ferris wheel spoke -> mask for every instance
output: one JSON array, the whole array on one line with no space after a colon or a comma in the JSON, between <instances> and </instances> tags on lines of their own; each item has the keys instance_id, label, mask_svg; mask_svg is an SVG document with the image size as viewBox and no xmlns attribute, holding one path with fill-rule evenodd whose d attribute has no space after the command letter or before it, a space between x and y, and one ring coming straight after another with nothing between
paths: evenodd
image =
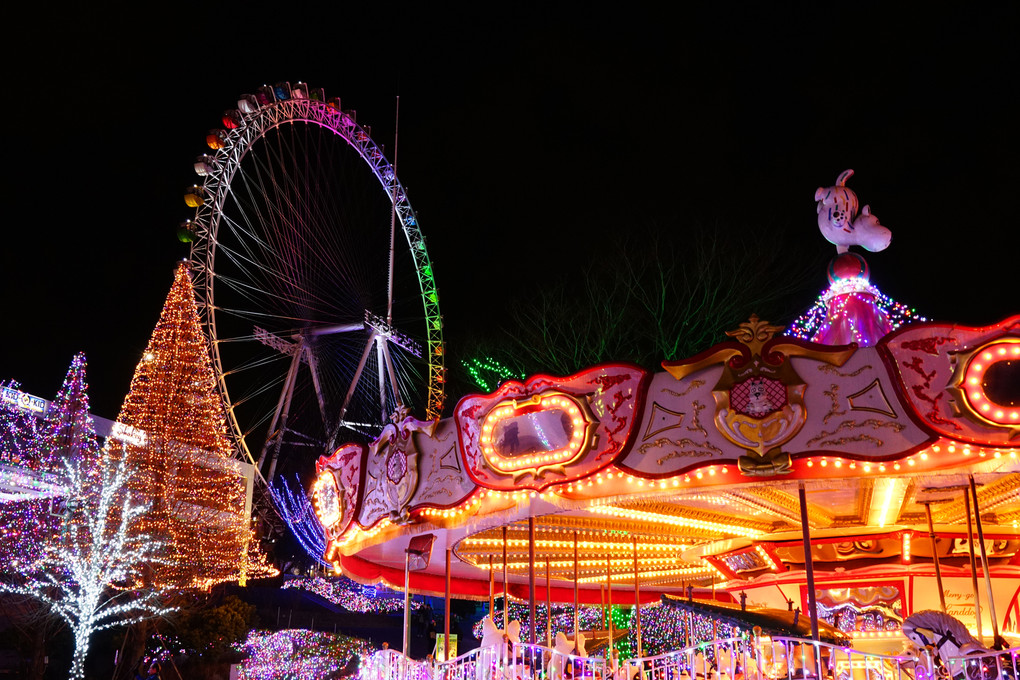
<instances>
[{"instance_id":1,"label":"ferris wheel spoke","mask_svg":"<svg viewBox=\"0 0 1020 680\"><path fill-rule=\"evenodd\" d=\"M253 305L258 304L267 297L274 298L278 301L280 308L290 308L294 306L294 291L297 287L293 285L289 293L271 292L267 291L268 286L257 286L237 276L220 275L218 278L225 284L249 300ZM328 301L323 298L310 294L304 297L310 301L314 299L319 305L318 311L322 315L328 315ZM237 257L231 249L224 247L224 253L230 261L237 265L243 270L243 265L252 263ZM310 311L316 311L315 307ZM254 277L246 277L250 279Z\"/></svg>"}]
</instances>

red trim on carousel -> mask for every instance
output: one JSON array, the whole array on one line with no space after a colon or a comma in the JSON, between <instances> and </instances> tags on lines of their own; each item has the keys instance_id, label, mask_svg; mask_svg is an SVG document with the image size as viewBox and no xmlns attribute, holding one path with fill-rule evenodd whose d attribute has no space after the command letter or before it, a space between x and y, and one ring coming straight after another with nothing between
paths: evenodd
<instances>
[{"instance_id":1,"label":"red trim on carousel","mask_svg":"<svg viewBox=\"0 0 1020 680\"><path fill-rule=\"evenodd\" d=\"M524 381L511 380L504 383L496 390L488 394L468 394L458 400L451 417L455 421L458 453L465 473L470 480L480 488L503 492L512 491L514 487L479 479L475 474L468 457L468 449L465 445L463 429L457 415L465 401L482 398L491 400L494 406L507 399L507 394L515 388L528 391L534 396L553 389L575 398L581 397L562 385L585 374L596 373L601 369L616 368L638 371L640 376L634 389L634 400L633 413L626 436L615 453L603 462L596 463L585 473L573 475L566 471L565 476L536 486L521 486L520 489L547 492L574 482L592 477L614 465L620 467L617 462L629 454L637 437L635 433L643 414L653 373L636 364L628 362L606 362L563 376L540 374L527 377ZM581 467L592 464L589 459L593 454L590 443L579 457L565 467ZM597 462L605 456L605 452L593 455ZM536 387L536 383L544 381L550 384Z\"/></svg>"},{"instance_id":2,"label":"red trim on carousel","mask_svg":"<svg viewBox=\"0 0 1020 680\"><path fill-rule=\"evenodd\" d=\"M957 324L931 322L906 324L883 337L875 346L891 375L895 378L892 382L897 398L908 407L904 410L910 419L924 431L937 435L936 440L944 437L965 443L983 447L998 448L1003 444L990 443L986 440L980 440L958 435L951 436L943 434L932 427L916 409L913 402L906 393L906 385L902 379L900 369L896 362L896 358L889 345L901 335L909 333L916 333L920 328L945 329L949 332L956 331L963 331L982 334L1001 331L1003 336L1020 331L1020 315L1014 315L998 323L986 326L965 326ZM981 341L987 343L995 339Z\"/></svg>"},{"instance_id":3,"label":"red trim on carousel","mask_svg":"<svg viewBox=\"0 0 1020 680\"><path fill-rule=\"evenodd\" d=\"M403 591L404 571L398 568L376 565L356 556L341 556L340 563L345 575L362 584L373 585L381 582L391 589ZM445 597L445 576L441 574L431 574L411 571L409 578L410 589L415 593L441 597ZM458 599L487 600L489 595L489 582L475 579L451 578L451 596ZM552 602L562 604L573 603L574 592L572 587L554 585L551 589ZM582 588L579 592L579 603L600 606L603 602L600 589ZM625 584L613 589L614 603L627 605L634 603L633 589ZM528 601L528 583L509 583L508 591L511 598L520 601ZM642 587L639 601L644 605L661 601L662 591L652 590ZM546 598L545 584L536 582L536 602L544 602ZM728 592L721 590L716 591L714 599L723 602L736 602ZM712 591L707 589L695 589L697 599L712 599ZM493 587L495 596L503 595L503 583L496 582Z\"/></svg>"}]
</instances>

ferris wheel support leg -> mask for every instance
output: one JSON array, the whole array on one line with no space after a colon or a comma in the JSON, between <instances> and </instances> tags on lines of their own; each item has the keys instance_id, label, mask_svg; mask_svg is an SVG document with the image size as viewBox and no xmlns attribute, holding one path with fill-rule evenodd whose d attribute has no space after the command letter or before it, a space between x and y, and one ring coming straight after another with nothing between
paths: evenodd
<instances>
[{"instance_id":1,"label":"ferris wheel support leg","mask_svg":"<svg viewBox=\"0 0 1020 680\"><path fill-rule=\"evenodd\" d=\"M381 422L385 423L387 421L388 411L386 403L386 375L385 377L386 364L384 356L384 347L385 339L380 336L376 336L376 349L378 369L378 376Z\"/></svg>"},{"instance_id":2,"label":"ferris wheel support leg","mask_svg":"<svg viewBox=\"0 0 1020 680\"><path fill-rule=\"evenodd\" d=\"M391 387L395 397L396 404L398 408L403 405L398 386L392 356L388 348L387 342L381 341L381 344Z\"/></svg>"},{"instance_id":3,"label":"ferris wheel support leg","mask_svg":"<svg viewBox=\"0 0 1020 680\"><path fill-rule=\"evenodd\" d=\"M277 425L288 401L288 396L292 391L295 378L303 349L303 342L292 352L292 361L283 385L276 409L272 418L265 443L263 444L256 468L261 471L266 459L270 444L276 435L277 431Z\"/></svg>"},{"instance_id":4,"label":"ferris wheel support leg","mask_svg":"<svg viewBox=\"0 0 1020 680\"><path fill-rule=\"evenodd\" d=\"M369 337L362 355L349 387L340 411L336 429L338 430L345 417L346 413L354 394L355 390L363 372L370 352L376 340L377 333L373 331ZM336 433L334 433L334 437L330 439L335 439Z\"/></svg>"},{"instance_id":5,"label":"ferris wheel support leg","mask_svg":"<svg viewBox=\"0 0 1020 680\"><path fill-rule=\"evenodd\" d=\"M274 449L266 479L268 485L272 482L289 416L296 381L297 373L301 363L301 357L304 352L304 341L302 337L299 341L288 376L285 391L285 401L280 418L280 425L278 433L274 432Z\"/></svg>"},{"instance_id":6,"label":"ferris wheel support leg","mask_svg":"<svg viewBox=\"0 0 1020 680\"><path fill-rule=\"evenodd\" d=\"M319 377L318 362L314 354L311 349L306 347L305 350L305 355L309 368L321 416L326 432L332 431L332 426L328 417L325 404L325 400Z\"/></svg>"}]
</instances>

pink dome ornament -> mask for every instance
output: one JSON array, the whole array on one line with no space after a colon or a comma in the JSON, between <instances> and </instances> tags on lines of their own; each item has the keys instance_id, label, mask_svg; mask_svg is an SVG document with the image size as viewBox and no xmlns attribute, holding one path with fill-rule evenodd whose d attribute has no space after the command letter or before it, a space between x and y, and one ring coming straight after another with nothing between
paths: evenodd
<instances>
[{"instance_id":1,"label":"pink dome ornament","mask_svg":"<svg viewBox=\"0 0 1020 680\"><path fill-rule=\"evenodd\" d=\"M829 264L828 277L831 285L822 298L826 311L825 320L811 338L812 341L830 345L840 345L855 343L861 346L871 346L894 328L888 314L879 303L882 293L870 284L868 266L863 257L854 253L846 252L833 259Z\"/></svg>"},{"instance_id":2,"label":"pink dome ornament","mask_svg":"<svg viewBox=\"0 0 1020 680\"><path fill-rule=\"evenodd\" d=\"M839 175L834 186L818 188L815 193L818 226L823 236L837 247L838 255L829 263L828 272L829 286L810 309L793 322L785 333L794 337L828 345L843 345L853 343L863 347L875 345L882 337L906 323L926 320L913 310L889 298L870 283L868 266L863 257L849 250L850 246L858 246L873 252L884 250L891 244L891 232L879 223L878 218L871 214L869 205L858 211L858 196L845 185L854 172L849 169Z\"/></svg>"}]
</instances>

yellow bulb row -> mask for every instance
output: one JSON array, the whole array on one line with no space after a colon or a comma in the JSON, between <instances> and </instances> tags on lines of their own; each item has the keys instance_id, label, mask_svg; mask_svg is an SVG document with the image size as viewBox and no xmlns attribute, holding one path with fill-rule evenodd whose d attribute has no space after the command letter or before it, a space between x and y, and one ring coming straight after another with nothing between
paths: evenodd
<instances>
[{"instance_id":1,"label":"yellow bulb row","mask_svg":"<svg viewBox=\"0 0 1020 680\"><path fill-rule=\"evenodd\" d=\"M755 549L758 554L770 569L774 571L777 570L777 565L768 553L763 547L759 545L755 545Z\"/></svg>"},{"instance_id":2,"label":"yellow bulb row","mask_svg":"<svg viewBox=\"0 0 1020 680\"><path fill-rule=\"evenodd\" d=\"M661 565L676 564L679 560L675 558L638 558L639 564ZM577 567L604 567L607 561L603 559L578 560ZM574 566L574 560L557 560L547 562L551 568L566 568ZM633 559L620 558L609 560L610 564L626 567L633 567ZM494 562L491 566L487 563L483 562L474 565L485 570L491 569L495 571L502 570L503 564ZM530 563L525 561L507 562L507 569L521 569L529 567ZM536 567L546 567L546 561L535 560Z\"/></svg>"},{"instance_id":3,"label":"yellow bulb row","mask_svg":"<svg viewBox=\"0 0 1020 680\"><path fill-rule=\"evenodd\" d=\"M680 516L609 506L594 506L589 509L595 513L608 515L630 520L644 521L705 530L753 538L763 535L764 532L739 525L693 519Z\"/></svg>"},{"instance_id":4,"label":"yellow bulb row","mask_svg":"<svg viewBox=\"0 0 1020 680\"><path fill-rule=\"evenodd\" d=\"M656 571L638 572L639 577L647 579L651 578L668 577L695 576L711 574L713 569L705 567L693 567L689 568L680 568ZM634 576L633 571L629 572L616 573L609 575L610 580L633 580ZM584 577L578 579L578 583L593 583L606 580L607 575L603 574L598 576Z\"/></svg>"},{"instance_id":5,"label":"yellow bulb row","mask_svg":"<svg viewBox=\"0 0 1020 680\"><path fill-rule=\"evenodd\" d=\"M634 543L626 542L578 541L578 548L582 550L587 549L609 550L613 549L631 551L634 547ZM647 543L638 543L636 547L640 550L657 550L680 551L690 546L683 544ZM571 549L574 544L572 540L550 540L538 539L534 542L537 547ZM501 538L481 538L471 537L464 540L465 545L478 546L500 546L504 543ZM527 547L530 542L526 539L507 539L507 547Z\"/></svg>"}]
</instances>

